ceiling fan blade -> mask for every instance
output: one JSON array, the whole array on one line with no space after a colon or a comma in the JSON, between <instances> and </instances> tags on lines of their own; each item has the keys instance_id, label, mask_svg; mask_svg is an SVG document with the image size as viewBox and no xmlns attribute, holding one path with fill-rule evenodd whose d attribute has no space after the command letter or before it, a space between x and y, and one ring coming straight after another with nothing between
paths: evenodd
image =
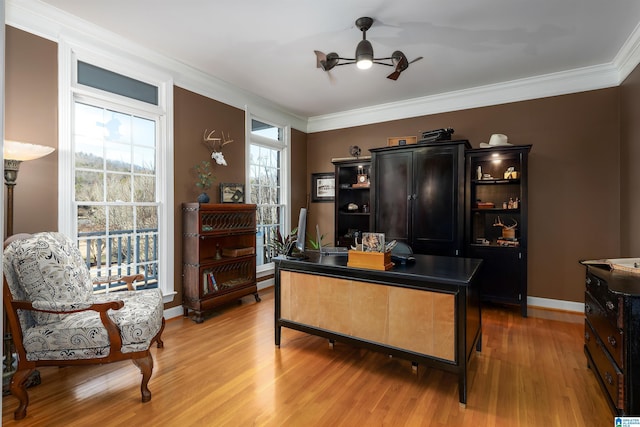
<instances>
[{"instance_id":1,"label":"ceiling fan blade","mask_svg":"<svg viewBox=\"0 0 640 427\"><path fill-rule=\"evenodd\" d=\"M396 68L394 72L390 74L390 75L386 77L393 80L397 80L401 73L407 69L409 65L423 58L424 57L418 57L409 62L403 52L399 51L395 51L392 55L391 59Z\"/></svg>"},{"instance_id":2,"label":"ceiling fan blade","mask_svg":"<svg viewBox=\"0 0 640 427\"><path fill-rule=\"evenodd\" d=\"M326 62L326 54L320 51L316 50L314 50L316 57L317 68L323 68L322 63L323 61Z\"/></svg>"},{"instance_id":3,"label":"ceiling fan blade","mask_svg":"<svg viewBox=\"0 0 640 427\"><path fill-rule=\"evenodd\" d=\"M335 67L338 63L340 59L339 55L337 53L333 52L326 54L320 51L315 50L316 57L317 61L317 68L321 68L324 71L328 71Z\"/></svg>"},{"instance_id":4,"label":"ceiling fan blade","mask_svg":"<svg viewBox=\"0 0 640 427\"><path fill-rule=\"evenodd\" d=\"M387 76L387 78L395 81L396 80L397 80L400 75L401 71L396 71L398 70L394 71L394 72Z\"/></svg>"}]
</instances>

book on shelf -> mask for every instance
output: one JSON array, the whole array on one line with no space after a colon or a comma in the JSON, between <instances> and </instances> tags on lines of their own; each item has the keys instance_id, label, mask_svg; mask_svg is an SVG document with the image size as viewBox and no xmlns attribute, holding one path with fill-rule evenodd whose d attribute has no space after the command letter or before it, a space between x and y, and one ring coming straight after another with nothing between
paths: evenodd
<instances>
[{"instance_id":1,"label":"book on shelf","mask_svg":"<svg viewBox=\"0 0 640 427\"><path fill-rule=\"evenodd\" d=\"M208 274L207 272L207 285L208 291L209 293L214 292L218 292L219 288L215 279L213 272L209 272Z\"/></svg>"}]
</instances>

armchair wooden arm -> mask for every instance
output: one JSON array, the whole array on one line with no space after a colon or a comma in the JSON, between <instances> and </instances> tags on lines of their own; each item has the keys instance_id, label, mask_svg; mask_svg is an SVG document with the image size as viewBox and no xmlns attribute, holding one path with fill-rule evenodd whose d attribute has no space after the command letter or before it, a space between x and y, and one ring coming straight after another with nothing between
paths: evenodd
<instances>
[{"instance_id":1,"label":"armchair wooden arm","mask_svg":"<svg viewBox=\"0 0 640 427\"><path fill-rule=\"evenodd\" d=\"M133 275L122 275L114 276L96 277L92 279L93 284L96 285L117 282L121 281L126 283L127 289L131 291L136 289L132 284L137 281L144 281L144 275L140 274L135 274Z\"/></svg>"}]
</instances>

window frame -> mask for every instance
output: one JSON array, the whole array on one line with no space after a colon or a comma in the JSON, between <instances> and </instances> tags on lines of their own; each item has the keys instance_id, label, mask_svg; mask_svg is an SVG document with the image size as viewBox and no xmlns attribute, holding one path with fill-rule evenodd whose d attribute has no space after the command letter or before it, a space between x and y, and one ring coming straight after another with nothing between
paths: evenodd
<instances>
[{"instance_id":1,"label":"window frame","mask_svg":"<svg viewBox=\"0 0 640 427\"><path fill-rule=\"evenodd\" d=\"M246 151L245 162L246 180L245 184L246 192L251 198L251 181L250 158L249 153L253 144L269 148L279 150L281 158L280 195L281 204L283 207L283 226L286 231L291 229L290 207L291 205L291 155L290 151L291 127L286 124L281 123L286 121L269 111L261 111L257 109L250 109L246 106L245 113L245 122L246 126L245 133L245 153ZM276 140L252 133L252 120L256 120L282 129L282 140ZM274 274L274 262L256 266L257 279L269 275ZM252 200L247 200L247 203L256 203Z\"/></svg>"},{"instance_id":2,"label":"window frame","mask_svg":"<svg viewBox=\"0 0 640 427\"><path fill-rule=\"evenodd\" d=\"M58 230L77 241L77 219L74 207L74 156L72 138L74 126L74 111L76 101L92 103L98 102L102 106L111 105L111 107L124 112L143 112L145 116L157 117L156 178L156 201L159 205L158 216L158 260L168 260L168 262L158 262L158 287L162 290L164 303L172 302L176 293L174 286L174 265L175 251L172 243L174 239L173 130L173 81L170 76L133 59L100 50L93 46L85 46L79 41L63 39L59 41L58 58L59 116L59 141L58 184L59 192L58 215ZM77 61L81 61L156 86L158 90L158 105L156 105L82 85L77 83Z\"/></svg>"}]
</instances>

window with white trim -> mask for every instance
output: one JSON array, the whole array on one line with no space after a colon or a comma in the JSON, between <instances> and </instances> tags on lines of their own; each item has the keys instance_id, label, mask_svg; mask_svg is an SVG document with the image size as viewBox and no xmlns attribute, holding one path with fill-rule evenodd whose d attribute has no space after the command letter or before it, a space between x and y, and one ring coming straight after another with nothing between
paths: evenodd
<instances>
[{"instance_id":1,"label":"window with white trim","mask_svg":"<svg viewBox=\"0 0 640 427\"><path fill-rule=\"evenodd\" d=\"M173 195L172 156L170 131L172 119L167 113L170 108L171 96L167 96L167 87L172 88L172 84L159 80L154 81L121 71L133 69L127 66L107 65L100 58L78 59L79 55L69 47L68 55L69 65L65 70L68 93L61 88L60 181L60 230L75 239L96 283L93 292L109 292L127 288L123 281L108 281L114 276L141 274L135 284L136 288L160 287L165 297L165 302L170 301L173 294L173 247L167 244L173 237Z\"/></svg>"},{"instance_id":2,"label":"window with white trim","mask_svg":"<svg viewBox=\"0 0 640 427\"><path fill-rule=\"evenodd\" d=\"M272 259L274 252L270 243L279 236L286 237L291 232L288 228L291 220L287 217L289 192L288 178L289 174L288 145L290 131L288 127L269 123L265 120L249 115L248 131L248 168L249 202L257 205L257 268L258 272L273 268Z\"/></svg>"}]
</instances>

